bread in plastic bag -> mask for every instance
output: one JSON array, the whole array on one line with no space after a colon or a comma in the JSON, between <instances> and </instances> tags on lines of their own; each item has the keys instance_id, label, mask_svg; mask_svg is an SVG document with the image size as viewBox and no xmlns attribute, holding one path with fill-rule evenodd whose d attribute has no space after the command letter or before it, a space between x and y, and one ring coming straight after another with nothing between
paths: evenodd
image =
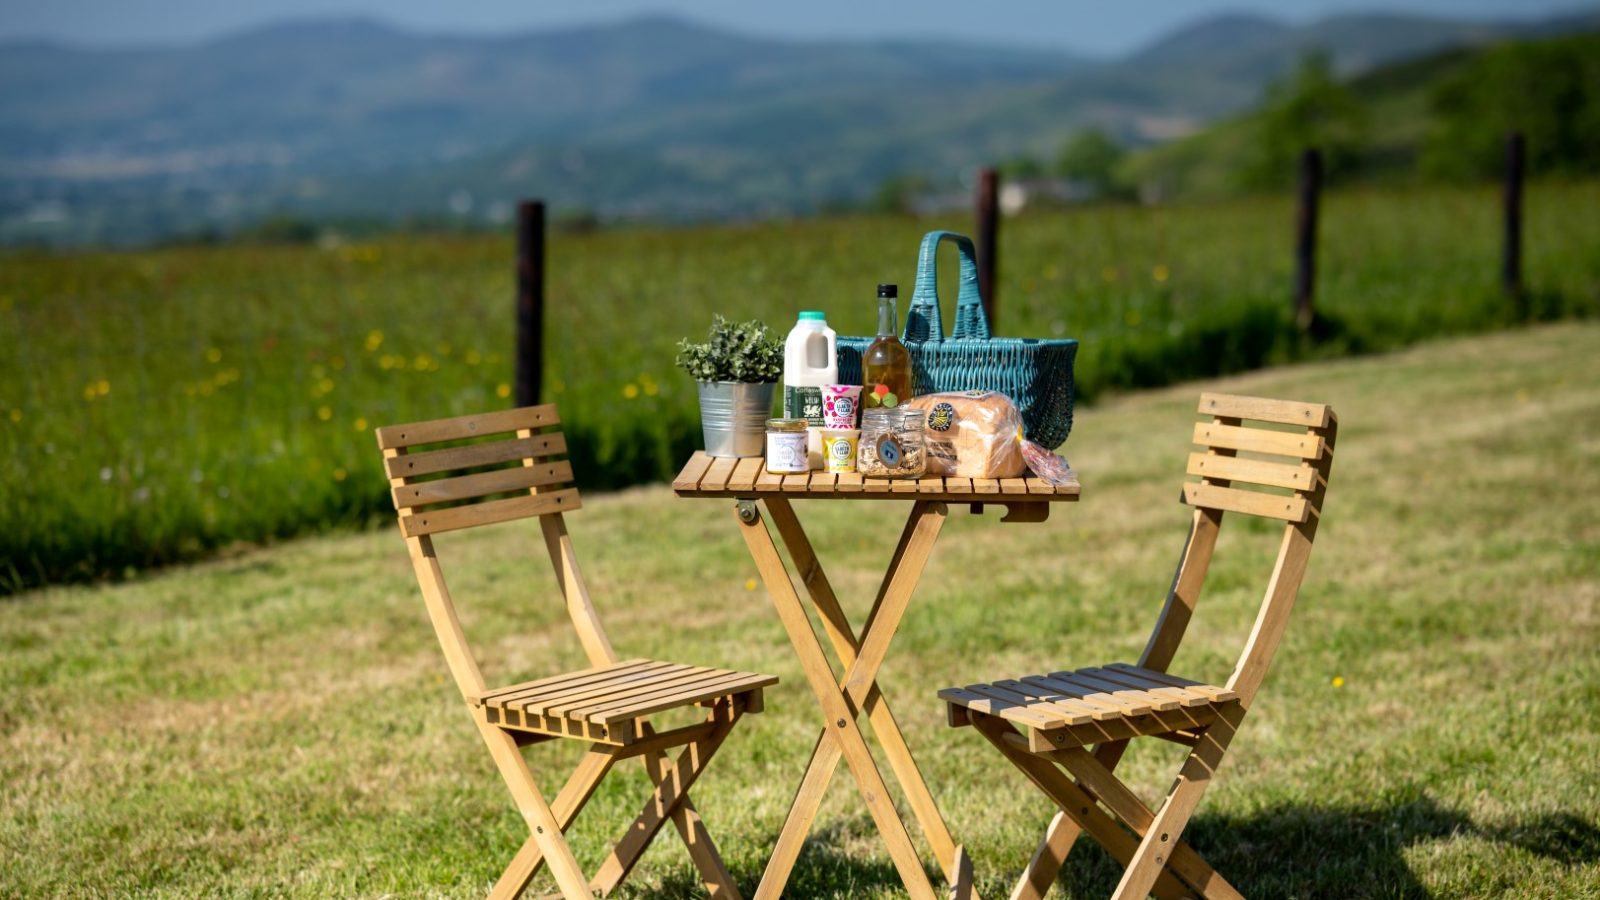
<instances>
[{"instance_id":1,"label":"bread in plastic bag","mask_svg":"<svg viewBox=\"0 0 1600 900\"><path fill-rule=\"evenodd\" d=\"M1024 440L1022 444L1022 452L1028 469L1036 476L1052 485L1059 486L1075 483L1075 477L1066 458L1032 441Z\"/></svg>"},{"instance_id":2,"label":"bread in plastic bag","mask_svg":"<svg viewBox=\"0 0 1600 900\"><path fill-rule=\"evenodd\" d=\"M930 477L1006 478L1023 476L1027 469L1022 453L1023 425L1021 414L1007 395L993 391L968 391L929 394L912 398L906 405L923 413L927 463L926 472Z\"/></svg>"}]
</instances>

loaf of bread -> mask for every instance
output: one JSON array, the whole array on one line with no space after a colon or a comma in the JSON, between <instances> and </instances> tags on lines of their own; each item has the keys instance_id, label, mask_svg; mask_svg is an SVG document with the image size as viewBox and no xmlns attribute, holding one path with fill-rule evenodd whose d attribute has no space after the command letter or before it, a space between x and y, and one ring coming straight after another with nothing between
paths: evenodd
<instances>
[{"instance_id":1,"label":"loaf of bread","mask_svg":"<svg viewBox=\"0 0 1600 900\"><path fill-rule=\"evenodd\" d=\"M1020 413L1006 394L992 391L968 391L930 394L912 398L906 404L923 412L927 456L926 473L931 476L975 478L1000 478L1019 477L1027 471L1022 453L1023 425Z\"/></svg>"}]
</instances>

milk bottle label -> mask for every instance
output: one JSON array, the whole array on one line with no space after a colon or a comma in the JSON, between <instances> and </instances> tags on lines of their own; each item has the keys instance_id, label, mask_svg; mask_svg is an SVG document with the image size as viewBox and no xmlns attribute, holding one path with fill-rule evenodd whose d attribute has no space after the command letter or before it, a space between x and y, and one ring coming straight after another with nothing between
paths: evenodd
<instances>
[{"instance_id":1,"label":"milk bottle label","mask_svg":"<svg viewBox=\"0 0 1600 900\"><path fill-rule=\"evenodd\" d=\"M820 387L796 386L784 386L784 411L785 417L806 419L809 425L819 427L824 424L822 391Z\"/></svg>"}]
</instances>

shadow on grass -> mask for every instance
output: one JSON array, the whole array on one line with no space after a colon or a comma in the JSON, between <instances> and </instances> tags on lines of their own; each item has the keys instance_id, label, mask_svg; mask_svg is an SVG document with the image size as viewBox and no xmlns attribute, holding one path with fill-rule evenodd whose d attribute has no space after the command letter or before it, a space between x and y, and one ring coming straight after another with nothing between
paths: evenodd
<instances>
[{"instance_id":1,"label":"shadow on grass","mask_svg":"<svg viewBox=\"0 0 1600 900\"><path fill-rule=\"evenodd\" d=\"M1241 815L1199 813L1184 837L1239 890L1249 897L1358 897L1425 898L1430 896L1405 861L1405 850L1414 845L1463 835L1509 845L1569 867L1600 862L1600 830L1594 822L1572 813L1545 814L1499 826L1477 826L1461 811L1445 808L1423 794L1384 803L1362 806L1284 804ZM875 893L898 894L902 889L894 867L882 853L865 860L846 855L836 848L849 834L859 836L860 829L835 826L818 830L807 843L784 893L784 897L844 897ZM1073 898L1111 896L1123 869L1086 837L1075 846L1053 896ZM679 870L652 897L690 897L704 895L692 871ZM753 893L762 871L740 868L732 873L748 896ZM979 879L993 884L1001 874L987 870L981 858L975 861ZM1002 897L1019 872L1006 872L999 893ZM943 887L936 871L928 869L938 889ZM776 843L776 833L765 844Z\"/></svg>"},{"instance_id":2,"label":"shadow on grass","mask_svg":"<svg viewBox=\"0 0 1600 900\"><path fill-rule=\"evenodd\" d=\"M1239 890L1250 897L1369 896L1420 898L1430 897L1405 860L1405 850L1414 845L1461 836L1509 844L1569 867L1600 861L1600 831L1594 823L1571 813L1546 814L1500 826L1480 827L1461 811L1444 807L1421 794L1385 803L1359 806L1306 804L1283 804L1240 815L1199 813L1191 823L1184 838ZM1087 840L1077 847L1061 880L1072 897L1105 897L1111 894L1123 869Z\"/></svg>"},{"instance_id":3,"label":"shadow on grass","mask_svg":"<svg viewBox=\"0 0 1600 900\"><path fill-rule=\"evenodd\" d=\"M897 871L885 852L878 852L881 845L870 819L862 815L817 825L808 837L783 891L783 897L851 897L868 894L898 894L904 891ZM702 898L706 893L694 869L677 868L663 879L659 890L643 895L653 898ZM753 896L764 873L770 851L777 843L779 833L775 831L762 836L761 846L768 849L754 866L730 863L728 869L745 897ZM855 845L867 840L873 849L869 858L848 855L839 848L845 844ZM924 867L937 886L942 884L941 875L924 860Z\"/></svg>"}]
</instances>

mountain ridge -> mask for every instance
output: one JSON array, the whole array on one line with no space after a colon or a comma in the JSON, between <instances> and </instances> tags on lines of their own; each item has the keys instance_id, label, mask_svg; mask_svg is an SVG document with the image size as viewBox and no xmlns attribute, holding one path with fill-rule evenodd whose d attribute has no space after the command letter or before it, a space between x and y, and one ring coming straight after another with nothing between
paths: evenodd
<instances>
[{"instance_id":1,"label":"mountain ridge","mask_svg":"<svg viewBox=\"0 0 1600 900\"><path fill-rule=\"evenodd\" d=\"M1094 61L1066 52L923 40L797 41L751 36L669 14L487 37L410 31L369 16L286 20L180 46L106 49L0 42L0 241L139 239L209 227L226 231L266 215L399 217L421 215L493 223L505 208L486 199L533 195L609 217L687 218L805 213L835 202L859 202L886 176L913 170L950 184L979 164L1021 152L1048 153L1075 128L1094 123L1133 143L1149 143L1245 108L1311 47L1325 47L1343 72L1464 42L1511 36L1544 23L1499 24L1420 17L1341 16L1297 26L1250 15L1197 20L1119 60Z\"/></svg>"}]
</instances>

